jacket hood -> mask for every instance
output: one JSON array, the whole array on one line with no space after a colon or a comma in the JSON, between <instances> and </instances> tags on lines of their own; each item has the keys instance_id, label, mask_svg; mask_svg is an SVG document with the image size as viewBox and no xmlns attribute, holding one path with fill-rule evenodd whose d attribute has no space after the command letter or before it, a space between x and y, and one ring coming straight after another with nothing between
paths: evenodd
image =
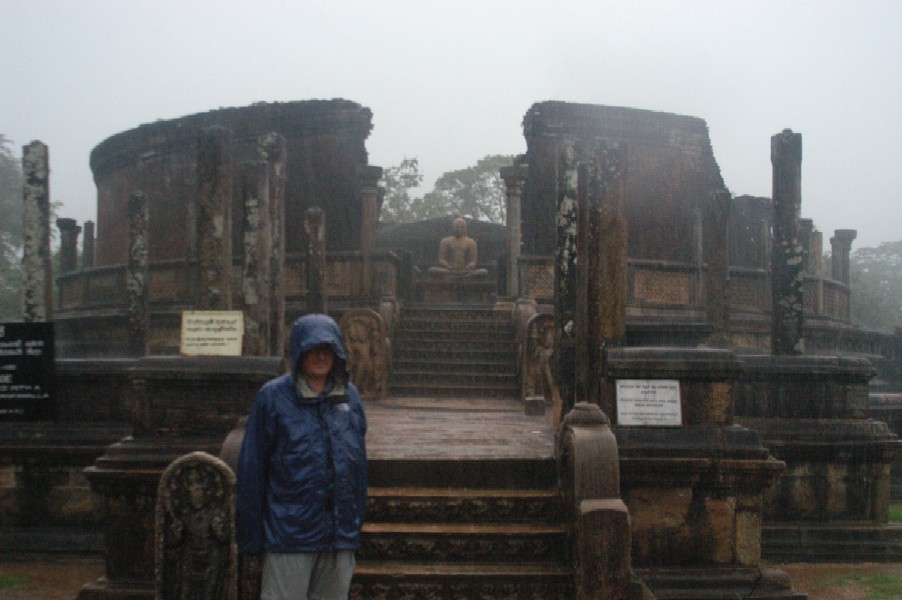
<instances>
[{"instance_id":1,"label":"jacket hood","mask_svg":"<svg viewBox=\"0 0 902 600\"><path fill-rule=\"evenodd\" d=\"M292 327L290 337L291 369L292 378L296 378L299 360L302 354L318 345L329 344L335 355L335 363L332 374L343 383L347 383L346 356L342 333L337 323L329 316L322 314L308 314L297 319Z\"/></svg>"}]
</instances>

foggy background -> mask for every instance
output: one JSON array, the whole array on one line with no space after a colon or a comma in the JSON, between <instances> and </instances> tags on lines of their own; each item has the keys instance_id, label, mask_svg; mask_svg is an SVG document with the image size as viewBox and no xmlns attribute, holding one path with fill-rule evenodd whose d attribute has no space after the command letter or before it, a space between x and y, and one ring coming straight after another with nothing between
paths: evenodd
<instances>
[{"instance_id":1,"label":"foggy background","mask_svg":"<svg viewBox=\"0 0 902 600\"><path fill-rule=\"evenodd\" d=\"M90 150L109 136L148 122L250 103L342 97L372 109L374 128L367 142L370 164L389 168L407 157L418 158L426 192L443 172L469 167L488 154L517 154L526 151L520 121L534 101L555 100L632 107L701 117L707 121L715 157L731 193L771 195L770 136L788 127L803 135L802 211L828 239L836 228L857 228L856 248L901 239L902 81L902 2L754 1L517 2L504 0L292 2L288 1L0 0L0 133L11 139L16 156L29 141L39 139L50 146L51 200L63 202L59 216L96 221L96 193L88 164Z\"/></svg>"}]
</instances>

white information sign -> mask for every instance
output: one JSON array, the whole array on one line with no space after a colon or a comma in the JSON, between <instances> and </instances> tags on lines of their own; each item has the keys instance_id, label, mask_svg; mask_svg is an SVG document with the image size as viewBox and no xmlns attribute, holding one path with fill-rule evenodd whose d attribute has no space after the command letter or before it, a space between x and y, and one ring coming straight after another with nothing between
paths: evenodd
<instances>
[{"instance_id":1,"label":"white information sign","mask_svg":"<svg viewBox=\"0 0 902 600\"><path fill-rule=\"evenodd\" d=\"M183 311L182 316L180 354L191 356L210 355L227 356L240 356L242 352L243 326L243 313L239 311Z\"/></svg>"},{"instance_id":2,"label":"white information sign","mask_svg":"<svg viewBox=\"0 0 902 600\"><path fill-rule=\"evenodd\" d=\"M621 426L682 426L679 380L617 380L617 424Z\"/></svg>"}]
</instances>

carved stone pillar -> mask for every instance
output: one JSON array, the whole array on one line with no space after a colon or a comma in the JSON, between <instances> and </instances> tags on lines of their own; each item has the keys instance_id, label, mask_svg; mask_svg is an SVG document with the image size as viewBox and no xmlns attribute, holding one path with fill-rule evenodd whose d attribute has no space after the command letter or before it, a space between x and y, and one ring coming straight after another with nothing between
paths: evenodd
<instances>
[{"instance_id":1,"label":"carved stone pillar","mask_svg":"<svg viewBox=\"0 0 902 600\"><path fill-rule=\"evenodd\" d=\"M517 297L521 296L519 285L518 260L521 252L522 238L521 198L524 180L527 174L528 167L523 164L500 168L500 175L504 182L506 189L506 214L507 270L506 293L511 296Z\"/></svg>"},{"instance_id":2,"label":"carved stone pillar","mask_svg":"<svg viewBox=\"0 0 902 600\"><path fill-rule=\"evenodd\" d=\"M242 239L243 246L242 275L242 288L244 323L244 330L242 354L246 356L265 356L270 354L270 282L269 278L270 254L272 249L270 225L268 166L265 161L249 161L240 166L240 189L244 212Z\"/></svg>"},{"instance_id":3,"label":"carved stone pillar","mask_svg":"<svg viewBox=\"0 0 902 600\"><path fill-rule=\"evenodd\" d=\"M77 249L77 245L78 237L81 232L81 228L75 219L67 218L58 218L56 224L60 232L60 270L61 274L70 273L76 271L78 262L77 258L78 254Z\"/></svg>"},{"instance_id":4,"label":"carved stone pillar","mask_svg":"<svg viewBox=\"0 0 902 600\"><path fill-rule=\"evenodd\" d=\"M47 146L39 141L34 141L23 147L22 165L23 169L24 233L22 268L22 291L23 295L22 316L24 322L42 322L52 320L53 314L52 289L52 269L50 247L49 155Z\"/></svg>"},{"instance_id":5,"label":"carved stone pillar","mask_svg":"<svg viewBox=\"0 0 902 600\"><path fill-rule=\"evenodd\" d=\"M313 207L304 212L304 229L306 237L306 305L307 313L326 313L327 302L325 284L325 271L326 267L325 252L325 214L319 207Z\"/></svg>"},{"instance_id":6,"label":"carved stone pillar","mask_svg":"<svg viewBox=\"0 0 902 600\"><path fill-rule=\"evenodd\" d=\"M83 248L82 257L82 269L87 270L93 268L94 264L95 244L95 225L93 221L85 221L84 226Z\"/></svg>"},{"instance_id":7,"label":"carved stone pillar","mask_svg":"<svg viewBox=\"0 0 902 600\"><path fill-rule=\"evenodd\" d=\"M230 310L232 306L231 291L232 242L231 231L232 177L232 134L228 129L221 127L211 127L201 131L198 136L197 183L197 234L198 288L195 306L197 310Z\"/></svg>"},{"instance_id":8,"label":"carved stone pillar","mask_svg":"<svg viewBox=\"0 0 902 600\"><path fill-rule=\"evenodd\" d=\"M771 157L773 169L773 239L771 267L772 311L771 350L773 355L799 355L804 353L803 320L803 290L802 249L799 238L801 201L801 176L802 142L801 135L788 129L772 137Z\"/></svg>"},{"instance_id":9,"label":"carved stone pillar","mask_svg":"<svg viewBox=\"0 0 902 600\"><path fill-rule=\"evenodd\" d=\"M577 400L601 405L603 410L613 410L613 399L603 403L601 383L606 348L621 346L625 340L627 288L627 228L623 212L625 191L627 148L624 143L600 142L586 155L579 185L578 276L579 284L576 333Z\"/></svg>"},{"instance_id":10,"label":"carved stone pillar","mask_svg":"<svg viewBox=\"0 0 902 600\"><path fill-rule=\"evenodd\" d=\"M846 285L850 285L850 255L852 243L857 238L857 230L849 229L839 229L834 231L834 237L830 238L832 259L831 258L832 276L833 279Z\"/></svg>"},{"instance_id":11,"label":"carved stone pillar","mask_svg":"<svg viewBox=\"0 0 902 600\"><path fill-rule=\"evenodd\" d=\"M577 243L578 219L578 170L572 141L568 140L559 147L558 162L555 259L554 272L555 298L555 377L558 383L565 413L575 402L576 347L576 311L578 303Z\"/></svg>"},{"instance_id":12,"label":"carved stone pillar","mask_svg":"<svg viewBox=\"0 0 902 600\"><path fill-rule=\"evenodd\" d=\"M382 175L382 167L368 166L362 172L360 178L359 193L361 205L361 249L364 258L363 271L364 291L367 296L371 297L375 295L374 284L374 279L371 262L371 254L375 249L378 230L378 182Z\"/></svg>"},{"instance_id":13,"label":"carved stone pillar","mask_svg":"<svg viewBox=\"0 0 902 600\"><path fill-rule=\"evenodd\" d=\"M146 196L141 192L137 192L128 199L129 237L129 249L126 278L128 321L128 354L132 357L141 357L147 354L149 315L149 271L148 250L149 228L149 211Z\"/></svg>"},{"instance_id":14,"label":"carved stone pillar","mask_svg":"<svg viewBox=\"0 0 902 600\"><path fill-rule=\"evenodd\" d=\"M802 256L802 264L803 272L807 275L812 275L811 254L811 237L813 233L813 219L800 219L799 238L799 244L801 248Z\"/></svg>"},{"instance_id":15,"label":"carved stone pillar","mask_svg":"<svg viewBox=\"0 0 902 600\"><path fill-rule=\"evenodd\" d=\"M707 318L712 330L709 345L725 347L729 336L730 307L729 302L729 277L730 255L729 227L731 203L730 193L725 190L717 190L713 196L713 205L706 221L706 252L707 272L705 289Z\"/></svg>"},{"instance_id":16,"label":"carved stone pillar","mask_svg":"<svg viewBox=\"0 0 902 600\"><path fill-rule=\"evenodd\" d=\"M270 346L269 355L282 356L286 353L285 294L285 275L284 271L285 253L285 189L287 173L286 168L288 158L286 138L278 133L268 133L258 138L258 153L268 166L269 196L269 214L271 238L271 246L269 272L270 282L269 300L270 304Z\"/></svg>"}]
</instances>

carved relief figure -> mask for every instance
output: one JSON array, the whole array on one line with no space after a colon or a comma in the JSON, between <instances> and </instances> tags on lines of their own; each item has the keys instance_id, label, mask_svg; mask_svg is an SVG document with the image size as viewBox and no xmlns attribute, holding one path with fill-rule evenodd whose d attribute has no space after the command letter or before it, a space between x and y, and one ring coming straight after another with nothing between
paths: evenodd
<instances>
[{"instance_id":1,"label":"carved relief figure","mask_svg":"<svg viewBox=\"0 0 902 600\"><path fill-rule=\"evenodd\" d=\"M202 452L195 452L173 462L164 473L159 484L156 520L157 563L157 600L232 600L235 596L237 567L237 556L234 538L234 515L233 492L235 478L230 468L217 458Z\"/></svg>"},{"instance_id":2,"label":"carved relief figure","mask_svg":"<svg viewBox=\"0 0 902 600\"><path fill-rule=\"evenodd\" d=\"M547 402L551 403L555 422L559 422L561 406L558 389L553 373L554 337L554 324L552 315L540 314L532 317L527 325L526 347L523 356L524 363L523 384L523 398L531 396L543 396Z\"/></svg>"},{"instance_id":3,"label":"carved relief figure","mask_svg":"<svg viewBox=\"0 0 902 600\"><path fill-rule=\"evenodd\" d=\"M443 238L440 243L439 250L438 266L431 267L428 272L433 275L444 276L471 277L483 277L488 275L487 270L477 268L478 255L476 242L467 236L467 223L463 218L459 217L453 220L452 229L453 235Z\"/></svg>"},{"instance_id":4,"label":"carved relief figure","mask_svg":"<svg viewBox=\"0 0 902 600\"><path fill-rule=\"evenodd\" d=\"M340 323L348 353L348 368L352 380L360 391L362 397L381 399L387 395L388 381L388 352L386 328L380 315L369 309L348 310L342 318Z\"/></svg>"}]
</instances>

